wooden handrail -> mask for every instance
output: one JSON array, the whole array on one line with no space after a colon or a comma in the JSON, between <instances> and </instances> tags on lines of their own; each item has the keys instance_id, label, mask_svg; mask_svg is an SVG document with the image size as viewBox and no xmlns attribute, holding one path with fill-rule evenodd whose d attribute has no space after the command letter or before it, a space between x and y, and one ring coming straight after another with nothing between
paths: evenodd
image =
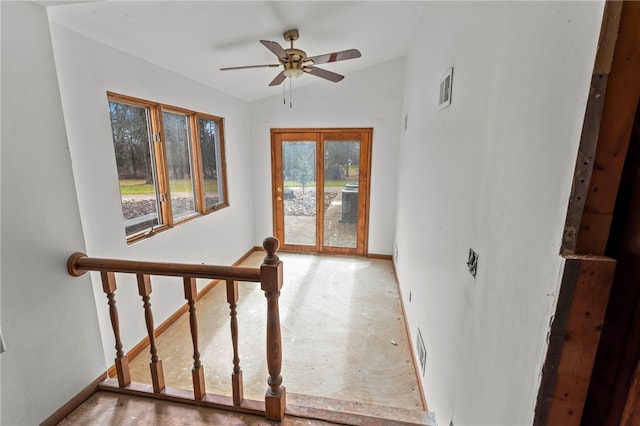
<instances>
[{"instance_id":1,"label":"wooden handrail","mask_svg":"<svg viewBox=\"0 0 640 426\"><path fill-rule=\"evenodd\" d=\"M286 406L286 391L281 374L282 356L282 347L278 301L283 283L283 272L282 263L276 254L280 244L276 238L268 237L262 242L267 255L259 268L136 261L98 258L92 258L81 252L73 253L66 262L69 275L80 276L89 271L97 271L101 273L103 289L107 297L110 317L115 339L117 383L114 387L109 378L100 385L106 389L116 389L126 393L151 394L156 398L166 398L212 406L218 408L222 405L242 412L255 412L257 407L255 401L243 400L242 371L239 364L237 311L238 293L238 281L259 282L267 300L266 354L269 377L264 403L259 411L269 420L282 421ZM189 321L193 347L193 392L189 398L177 390L165 386L162 365L155 342L150 297L152 290L150 275L182 277L184 286L184 293L189 309ZM230 310L230 323L233 349L232 396L229 404L221 403L220 397L206 393L203 366L200 358L196 309L196 278L225 280L227 285L227 300ZM143 302L144 316L150 343L152 389L131 381L127 358L124 353L120 335L119 319L115 297L117 287L115 273L128 273L137 275L138 290Z\"/></svg>"},{"instance_id":2,"label":"wooden handrail","mask_svg":"<svg viewBox=\"0 0 640 426\"><path fill-rule=\"evenodd\" d=\"M224 280L232 280L252 282L260 282L261 278L260 269L247 267L173 263L135 261L116 259L94 258L77 251L68 258L67 267L69 274L73 276L81 276L88 271L113 272L149 275L204 278Z\"/></svg>"}]
</instances>

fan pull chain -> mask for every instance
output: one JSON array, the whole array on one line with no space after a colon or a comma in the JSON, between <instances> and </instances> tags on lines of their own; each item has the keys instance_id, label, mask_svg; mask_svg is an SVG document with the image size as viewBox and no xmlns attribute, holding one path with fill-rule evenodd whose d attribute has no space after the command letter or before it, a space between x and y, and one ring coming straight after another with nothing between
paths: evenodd
<instances>
[{"instance_id":1,"label":"fan pull chain","mask_svg":"<svg viewBox=\"0 0 640 426\"><path fill-rule=\"evenodd\" d=\"M286 85L284 84L282 85L283 89L283 104L286 105Z\"/></svg>"},{"instance_id":2,"label":"fan pull chain","mask_svg":"<svg viewBox=\"0 0 640 426\"><path fill-rule=\"evenodd\" d=\"M290 76L289 81L290 97L290 108L292 108L292 79Z\"/></svg>"}]
</instances>

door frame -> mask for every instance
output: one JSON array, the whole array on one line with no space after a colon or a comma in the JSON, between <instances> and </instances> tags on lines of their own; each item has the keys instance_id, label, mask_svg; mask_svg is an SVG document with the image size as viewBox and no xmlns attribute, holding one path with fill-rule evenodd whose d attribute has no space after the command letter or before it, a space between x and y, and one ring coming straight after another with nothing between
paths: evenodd
<instances>
[{"instance_id":1,"label":"door frame","mask_svg":"<svg viewBox=\"0 0 640 426\"><path fill-rule=\"evenodd\" d=\"M367 256L368 249L370 191L372 142L373 128L272 128L271 133L272 210L274 235L281 241L281 250L346 255ZM323 202L316 202L316 245L300 245L286 244L284 237L284 213L279 204L277 188L283 188L282 175L282 160L280 143L285 135L294 135L301 138L296 140L316 140L316 180L315 190L317 195L323 192L321 185L324 185L324 155L323 151L325 142L354 139L354 134L359 134L360 148L360 158L358 198L358 213L356 244L356 248L325 246L323 237L324 227L324 215ZM295 140L289 138L284 140Z\"/></svg>"}]
</instances>

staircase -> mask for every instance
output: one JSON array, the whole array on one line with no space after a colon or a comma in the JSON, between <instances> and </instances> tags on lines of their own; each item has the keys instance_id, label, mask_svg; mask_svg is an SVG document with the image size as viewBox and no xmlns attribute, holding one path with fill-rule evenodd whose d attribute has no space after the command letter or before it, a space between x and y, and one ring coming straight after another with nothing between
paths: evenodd
<instances>
[{"instance_id":1,"label":"staircase","mask_svg":"<svg viewBox=\"0 0 640 426\"><path fill-rule=\"evenodd\" d=\"M247 426L273 424L265 421L264 417L219 409L200 407L192 405L103 391L98 391L58 424L65 426L88 425L96 426L156 425L176 424L187 425L240 425ZM338 424L343 425L382 426L399 425L420 425L435 426L436 422L430 414L425 412L387 407L294 394L287 395L292 402L288 403L284 418L279 424L285 426L314 426Z\"/></svg>"},{"instance_id":2,"label":"staircase","mask_svg":"<svg viewBox=\"0 0 640 426\"><path fill-rule=\"evenodd\" d=\"M79 252L71 256L67 265L70 274L76 276L92 271L100 272L104 291L106 295L116 344L115 378L108 378L97 385L98 391L78 409L65 418L62 424L83 424L79 417L86 413L91 418L107 419L103 424L139 424L140 415L149 410L152 416L169 414L169 418L153 418L141 423L160 424L179 422L183 425L186 413L218 412L217 416L230 419L239 416L245 419L253 418L257 423L241 424L265 424L265 419L290 424L306 419L303 424L404 425L436 425L433 417L427 412L396 408L296 394L287 394L281 374L282 354L278 300L283 283L282 264L277 255L278 241L274 238L267 238L263 245L267 254L259 268L202 265L174 264L91 258ZM184 296L187 301L191 343L193 347L192 384L189 389L167 387L165 383L162 364L155 341L156 336L151 308L151 275L160 275L181 277L184 285ZM231 397L209 393L205 389L203 363L200 356L196 307L196 277L226 281L226 295L230 310L230 324L233 349L233 371L231 377ZM238 321L236 309L238 301L238 281L259 283L267 300L266 361L269 374L265 396L263 401L246 399L243 394L242 372L238 354ZM135 274L143 306L151 358L150 368L151 380L149 384L132 381L127 358L122 347L115 297L116 289L116 273ZM95 412L111 405L114 405L107 416ZM129 414L120 413L125 407ZM226 424L215 421L208 424ZM156 408L135 408L136 406Z\"/></svg>"}]
</instances>

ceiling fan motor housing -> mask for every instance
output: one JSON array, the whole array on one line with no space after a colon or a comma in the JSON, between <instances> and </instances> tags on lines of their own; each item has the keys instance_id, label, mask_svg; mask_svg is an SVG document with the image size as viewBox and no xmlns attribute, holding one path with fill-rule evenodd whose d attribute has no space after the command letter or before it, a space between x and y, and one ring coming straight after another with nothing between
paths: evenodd
<instances>
[{"instance_id":1,"label":"ceiling fan motor housing","mask_svg":"<svg viewBox=\"0 0 640 426\"><path fill-rule=\"evenodd\" d=\"M286 65L291 64L293 68L300 68L307 56L305 52L299 49L291 48L289 49L284 49L288 56L288 60L281 60L282 63Z\"/></svg>"}]
</instances>

